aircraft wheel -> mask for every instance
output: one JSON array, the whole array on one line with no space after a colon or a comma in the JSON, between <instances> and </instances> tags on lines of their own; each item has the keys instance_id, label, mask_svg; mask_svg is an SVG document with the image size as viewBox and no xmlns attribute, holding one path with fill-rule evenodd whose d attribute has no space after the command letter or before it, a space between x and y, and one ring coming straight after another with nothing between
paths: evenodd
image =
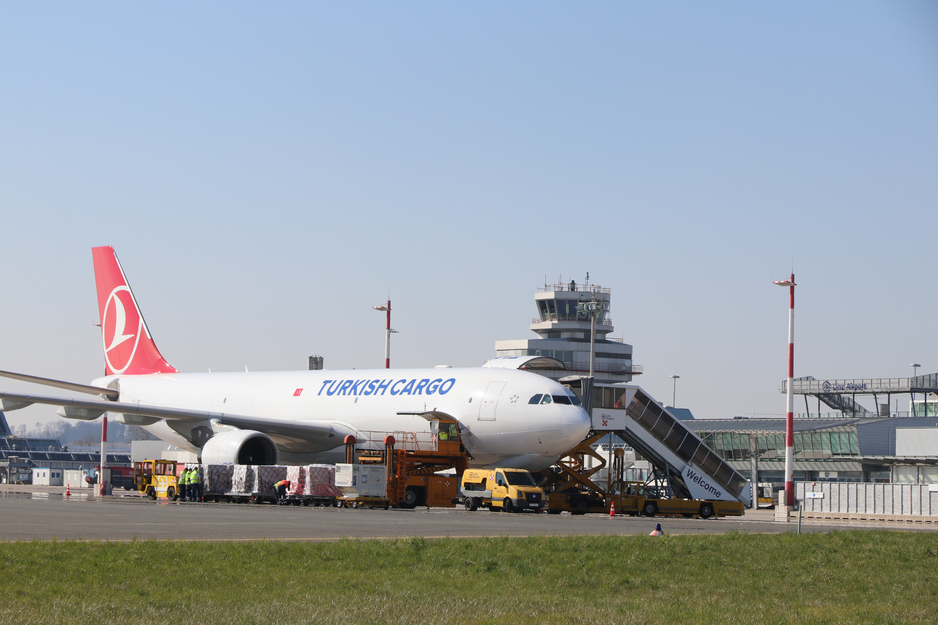
<instances>
[{"instance_id":1,"label":"aircraft wheel","mask_svg":"<svg viewBox=\"0 0 938 625\"><path fill-rule=\"evenodd\" d=\"M708 503L703 503L700 508L699 514L702 519L706 519L710 518L713 514L713 509L712 505Z\"/></svg>"}]
</instances>

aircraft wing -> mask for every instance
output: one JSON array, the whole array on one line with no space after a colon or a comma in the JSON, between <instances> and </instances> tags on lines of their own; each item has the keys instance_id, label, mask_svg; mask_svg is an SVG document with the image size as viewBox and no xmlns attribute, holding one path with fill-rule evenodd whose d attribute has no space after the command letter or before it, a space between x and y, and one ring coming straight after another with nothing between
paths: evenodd
<instances>
[{"instance_id":1,"label":"aircraft wing","mask_svg":"<svg viewBox=\"0 0 938 625\"><path fill-rule=\"evenodd\" d=\"M0 409L13 410L35 404L60 406L59 415L72 419L95 420L106 412L123 414L126 424L149 425L161 419L170 420L209 420L216 424L241 429L258 430L277 439L317 442L321 444L323 438L343 435L348 428L338 424L322 421L264 419L227 413L162 407L138 403L116 402L104 400L68 398L49 396L17 394L0 391Z\"/></svg>"},{"instance_id":2,"label":"aircraft wing","mask_svg":"<svg viewBox=\"0 0 938 625\"><path fill-rule=\"evenodd\" d=\"M120 394L117 390L81 384L46 378L13 372L0 370L0 377L4 377L17 380L84 393L95 395L107 395L116 398Z\"/></svg>"}]
</instances>

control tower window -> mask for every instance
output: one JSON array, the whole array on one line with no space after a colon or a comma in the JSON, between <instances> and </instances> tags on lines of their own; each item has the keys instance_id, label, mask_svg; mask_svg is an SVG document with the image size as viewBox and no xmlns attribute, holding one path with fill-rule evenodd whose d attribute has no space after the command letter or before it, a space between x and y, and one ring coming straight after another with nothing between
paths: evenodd
<instances>
[{"instance_id":1,"label":"control tower window","mask_svg":"<svg viewBox=\"0 0 938 625\"><path fill-rule=\"evenodd\" d=\"M542 321L552 321L557 319L557 315L556 302L553 300L538 300L538 305L540 317Z\"/></svg>"},{"instance_id":2,"label":"control tower window","mask_svg":"<svg viewBox=\"0 0 938 625\"><path fill-rule=\"evenodd\" d=\"M556 301L557 315L559 320L576 320L577 316L577 301L575 300L560 299Z\"/></svg>"}]
</instances>

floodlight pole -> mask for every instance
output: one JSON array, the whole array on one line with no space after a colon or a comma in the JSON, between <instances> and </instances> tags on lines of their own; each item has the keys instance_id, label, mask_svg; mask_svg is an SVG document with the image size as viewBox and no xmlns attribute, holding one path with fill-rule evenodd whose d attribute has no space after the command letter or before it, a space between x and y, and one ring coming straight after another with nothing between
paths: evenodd
<instances>
[{"instance_id":1,"label":"floodlight pole","mask_svg":"<svg viewBox=\"0 0 938 625\"><path fill-rule=\"evenodd\" d=\"M391 302L388 298L386 306L373 306L373 309L380 311L386 311L386 316L387 320L386 325L385 359L385 368L390 369L390 361L389 357L390 347L390 336L392 332L391 325Z\"/></svg>"},{"instance_id":2,"label":"floodlight pole","mask_svg":"<svg viewBox=\"0 0 938 625\"><path fill-rule=\"evenodd\" d=\"M786 501L785 505L794 506L793 459L793 384L794 362L794 311L795 277L792 272L789 280L774 281L775 285L790 287L789 329L788 364L788 373L786 393L786 429L785 480Z\"/></svg>"}]
</instances>

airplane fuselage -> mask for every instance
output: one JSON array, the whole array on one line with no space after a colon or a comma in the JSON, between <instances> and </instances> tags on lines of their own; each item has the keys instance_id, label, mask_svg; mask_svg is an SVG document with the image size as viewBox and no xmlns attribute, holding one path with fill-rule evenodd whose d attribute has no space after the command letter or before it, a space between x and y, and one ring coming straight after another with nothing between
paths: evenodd
<instances>
[{"instance_id":1,"label":"airplane fuselage","mask_svg":"<svg viewBox=\"0 0 938 625\"><path fill-rule=\"evenodd\" d=\"M264 420L291 421L299 425L324 421L330 424L337 435L284 448L287 452L320 453L341 445L344 434L352 434L359 440L379 440L382 433L427 433L431 423L417 414L432 411L448 414L459 422L463 441L472 458L472 466L508 465L535 470L545 468L583 439L589 430L589 417L568 389L548 378L525 371L491 368L456 369L439 368L431 369L217 373L174 373L150 375L119 375L96 379L94 386L107 386L117 380L121 402L228 414ZM148 427L154 434L191 451L198 451L198 442L178 423L157 422Z\"/></svg>"}]
</instances>

